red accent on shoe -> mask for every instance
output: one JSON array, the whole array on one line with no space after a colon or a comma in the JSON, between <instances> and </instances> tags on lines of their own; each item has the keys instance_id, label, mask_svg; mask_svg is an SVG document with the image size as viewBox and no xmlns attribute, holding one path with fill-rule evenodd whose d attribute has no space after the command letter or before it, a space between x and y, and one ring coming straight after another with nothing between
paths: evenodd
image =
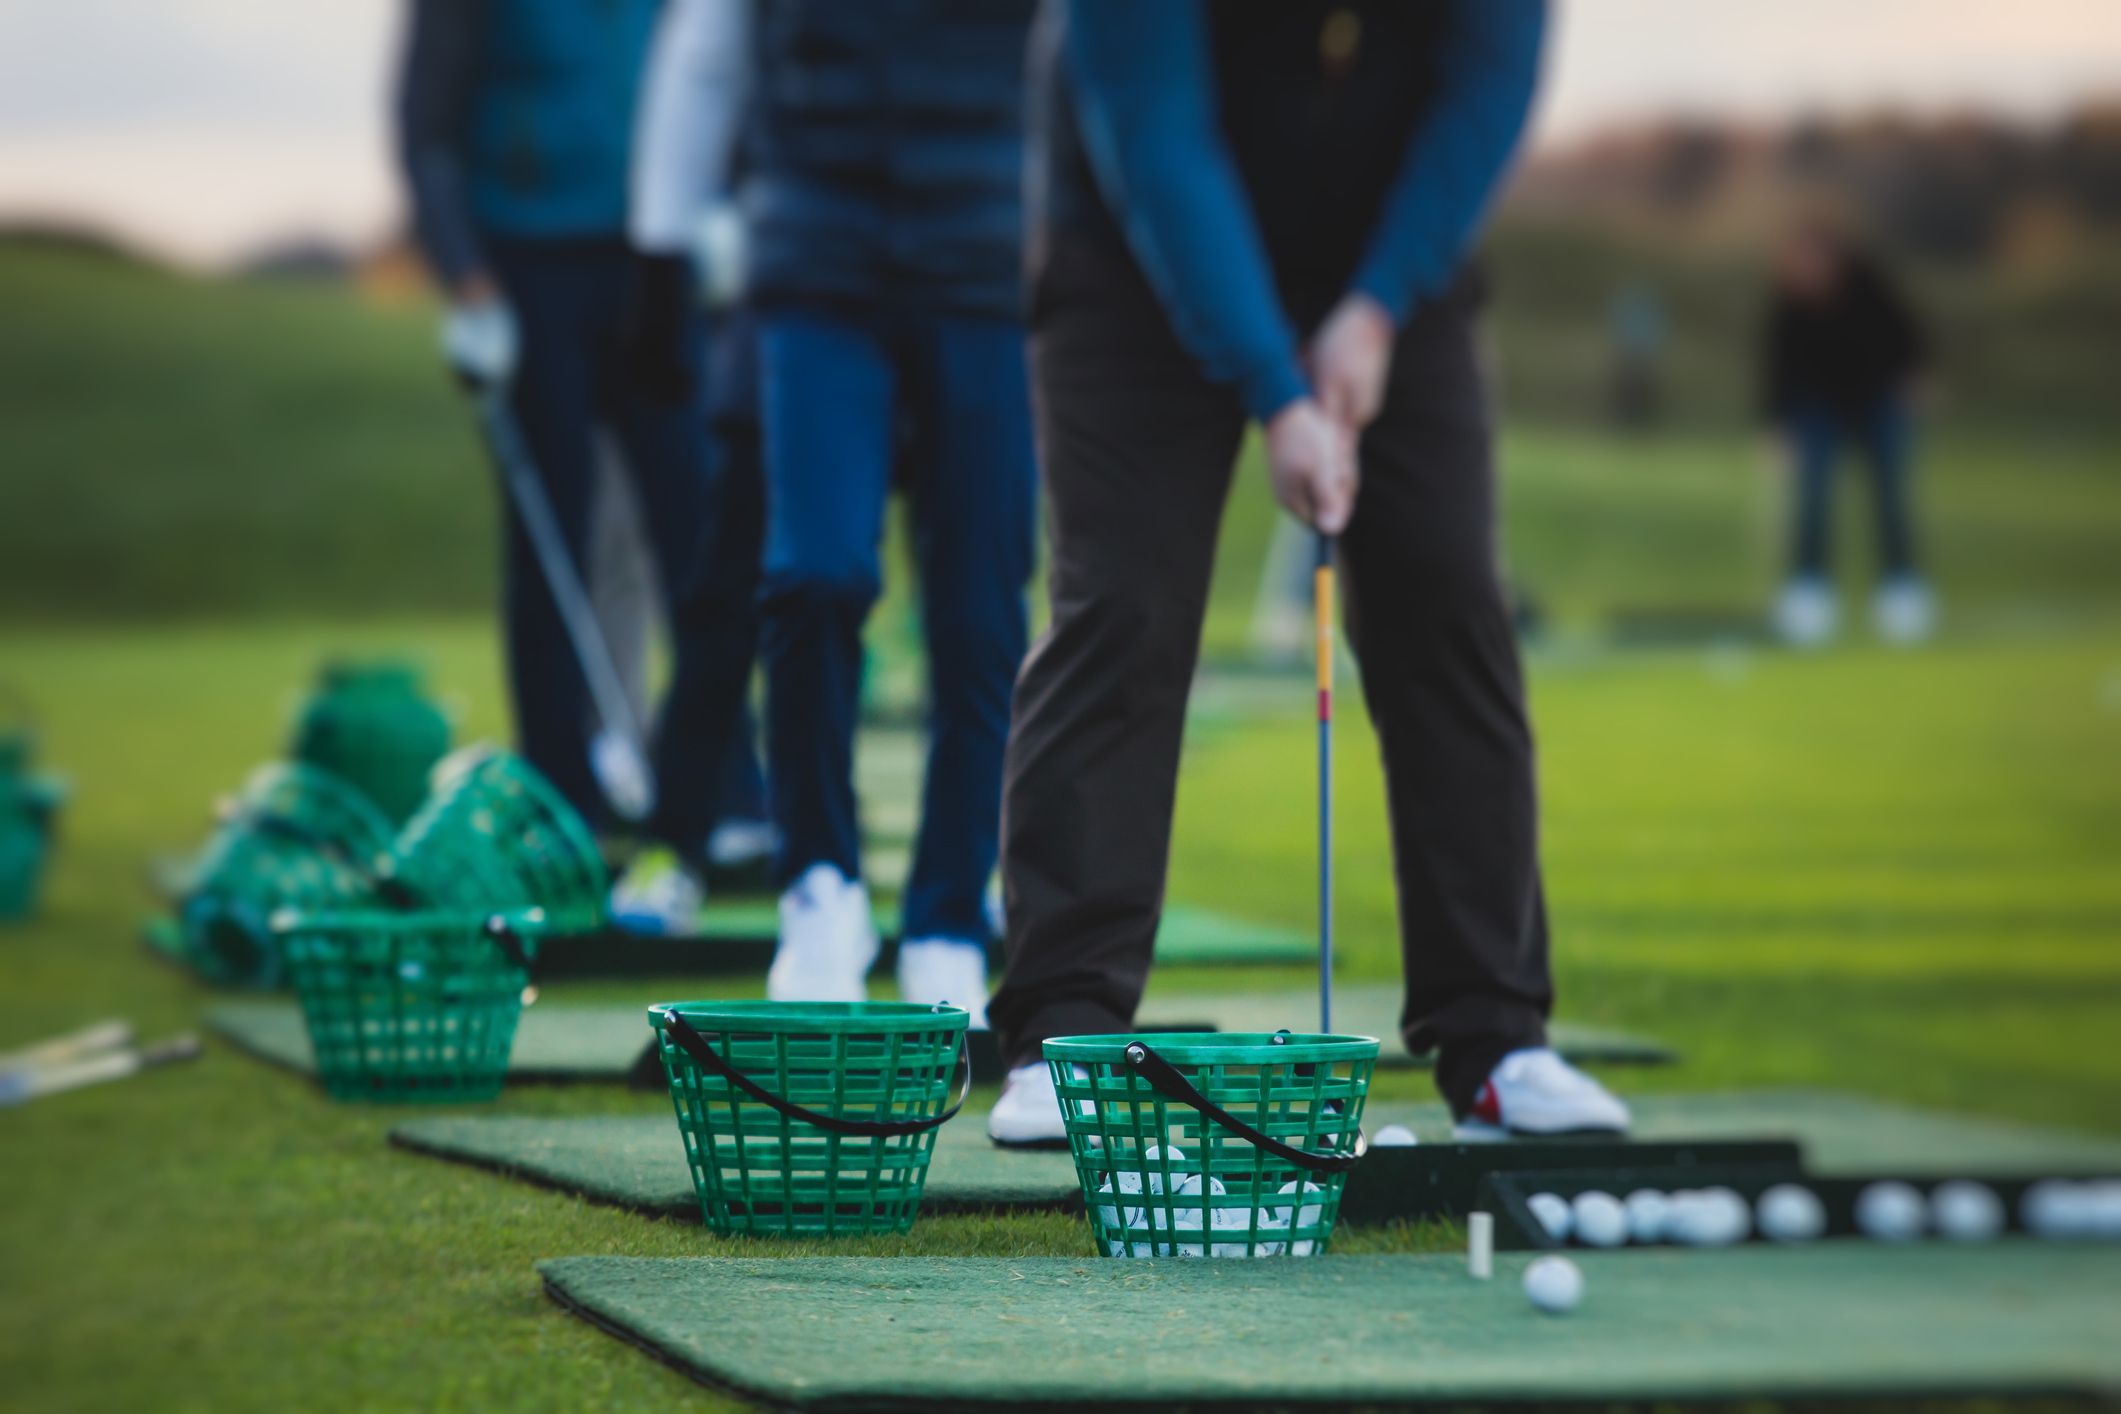
<instances>
[{"instance_id":1,"label":"red accent on shoe","mask_svg":"<svg viewBox=\"0 0 2121 1414\"><path fill-rule=\"evenodd\" d=\"M1469 1112L1469 1117L1492 1125L1501 1126L1503 1122L1498 1090L1491 1079L1485 1083L1478 1093Z\"/></svg>"}]
</instances>

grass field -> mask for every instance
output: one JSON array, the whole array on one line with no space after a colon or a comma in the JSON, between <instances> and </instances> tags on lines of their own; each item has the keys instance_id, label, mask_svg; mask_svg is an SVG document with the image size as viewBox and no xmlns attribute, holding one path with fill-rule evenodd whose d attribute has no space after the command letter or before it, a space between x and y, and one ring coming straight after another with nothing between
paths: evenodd
<instances>
[{"instance_id":1,"label":"grass field","mask_svg":"<svg viewBox=\"0 0 2121 1414\"><path fill-rule=\"evenodd\" d=\"M1545 844L1565 1008L1573 1017L1652 1032L1684 1052L1683 1066L1610 1077L1627 1088L1805 1083L2121 1134L2121 562L2121 468L2100 438L1946 430L1930 479L1933 537L1952 630L1930 650L1889 654L1861 643L1810 658L1741 649L1613 653L1580 631L1619 607L1754 604L1774 571L1768 490L1735 432L1633 446L1546 426L1509 435L1510 560L1564 626L1532 662L1547 807ZM112 1013L156 1034L194 1023L209 995L136 947L146 857L200 838L209 801L275 748L316 659L333 652L407 651L424 660L474 736L502 730L487 589L489 516L468 436L425 367L418 319L307 290L227 291L45 256L1 260L0 478L0 675L29 689L42 709L45 753L78 787L41 920L1 933L0 1048ZM201 1063L0 1115L0 1408L657 1408L712 1397L546 1303L530 1266L539 1256L761 1251L390 1149L381 1136L404 1112L333 1107L303 1082L213 1047ZM1200 735L1184 769L1173 896L1299 927L1310 918L1310 736L1299 683L1289 710ZM1397 968L1379 781L1365 724L1352 712L1342 731L1342 911L1347 976L1389 978ZM872 1251L1071 1254L1087 1250L1076 1222L1045 1218L934 1220ZM1235 645L1268 515L1256 485L1235 501L1214 633ZM655 1096L576 1089L513 1091L497 1107L513 1113L655 1112ZM643 1001L702 989L674 978L548 987L550 1000ZM1186 990L1302 982L1301 972L1252 969L1185 977ZM1448 1232L1350 1232L1348 1251L1436 1246ZM1420 1076L1397 1075L1386 1093L1420 1095Z\"/></svg>"}]
</instances>

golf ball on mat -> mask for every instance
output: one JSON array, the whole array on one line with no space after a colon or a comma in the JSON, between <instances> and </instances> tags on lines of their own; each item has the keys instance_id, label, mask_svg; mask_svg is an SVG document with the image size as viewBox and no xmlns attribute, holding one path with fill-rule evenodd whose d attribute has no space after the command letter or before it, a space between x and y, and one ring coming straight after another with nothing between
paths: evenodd
<instances>
[{"instance_id":1,"label":"golf ball on mat","mask_svg":"<svg viewBox=\"0 0 2121 1414\"><path fill-rule=\"evenodd\" d=\"M1572 1201L1572 1227L1577 1240L1588 1246L1604 1248L1620 1246L1628 1240L1627 1214L1620 1200L1607 1193L1593 1190L1578 1194Z\"/></svg>"},{"instance_id":2,"label":"golf ball on mat","mask_svg":"<svg viewBox=\"0 0 2121 1414\"><path fill-rule=\"evenodd\" d=\"M1744 1200L1728 1188L1717 1187L1701 1190L1686 1190L1673 1196L1669 1230L1675 1240L1689 1246L1728 1246L1743 1240L1750 1226L1750 1215Z\"/></svg>"},{"instance_id":3,"label":"golf ball on mat","mask_svg":"<svg viewBox=\"0 0 2121 1414\"><path fill-rule=\"evenodd\" d=\"M1890 1242L1906 1242L1920 1236L1927 1223L1926 1203L1921 1193L1911 1185L1899 1181L1887 1180L1868 1185L1858 1195L1855 1207L1856 1225L1864 1235L1875 1240Z\"/></svg>"},{"instance_id":4,"label":"golf ball on mat","mask_svg":"<svg viewBox=\"0 0 2121 1414\"><path fill-rule=\"evenodd\" d=\"M1579 1268L1565 1256L1547 1255L1535 1260L1526 1267L1523 1280L1525 1294L1536 1308L1545 1313L1560 1314L1574 1310L1581 1301L1585 1282Z\"/></svg>"},{"instance_id":5,"label":"golf ball on mat","mask_svg":"<svg viewBox=\"0 0 2121 1414\"><path fill-rule=\"evenodd\" d=\"M1655 1244L1665 1240L1670 1206L1669 1200L1662 1191L1651 1189L1638 1189L1629 1193L1623 1201L1630 1241L1642 1244Z\"/></svg>"},{"instance_id":6,"label":"golf ball on mat","mask_svg":"<svg viewBox=\"0 0 2121 1414\"><path fill-rule=\"evenodd\" d=\"M1785 1243L1816 1240L1825 1233L1826 1217L1823 1204L1811 1190L1796 1184L1776 1184L1763 1192L1756 1207L1756 1220L1759 1231L1772 1241Z\"/></svg>"},{"instance_id":7,"label":"golf ball on mat","mask_svg":"<svg viewBox=\"0 0 2121 1414\"><path fill-rule=\"evenodd\" d=\"M2091 1186L2062 1180L2044 1180L2029 1187L2021 1200L2020 1214L2026 1228L2037 1236L2049 1239L2064 1239L2092 1236L2097 1228L2097 1199L2089 1190Z\"/></svg>"},{"instance_id":8,"label":"golf ball on mat","mask_svg":"<svg viewBox=\"0 0 2121 1414\"><path fill-rule=\"evenodd\" d=\"M1557 1241L1567 1241L1572 1225L1572 1211L1568 1201L1550 1192L1533 1193L1526 1204L1550 1237Z\"/></svg>"},{"instance_id":9,"label":"golf ball on mat","mask_svg":"<svg viewBox=\"0 0 2121 1414\"><path fill-rule=\"evenodd\" d=\"M1996 1238L2006 1226L2003 1205L1995 1192L1983 1184L1962 1180L1955 1180L1941 1184L1932 1192L1930 1202L1933 1222L1938 1232L1947 1239L1958 1241L1983 1241Z\"/></svg>"},{"instance_id":10,"label":"golf ball on mat","mask_svg":"<svg viewBox=\"0 0 2121 1414\"><path fill-rule=\"evenodd\" d=\"M1406 1126L1398 1124L1389 1124L1379 1129L1371 1140L1372 1147L1405 1147L1418 1145L1417 1136Z\"/></svg>"}]
</instances>

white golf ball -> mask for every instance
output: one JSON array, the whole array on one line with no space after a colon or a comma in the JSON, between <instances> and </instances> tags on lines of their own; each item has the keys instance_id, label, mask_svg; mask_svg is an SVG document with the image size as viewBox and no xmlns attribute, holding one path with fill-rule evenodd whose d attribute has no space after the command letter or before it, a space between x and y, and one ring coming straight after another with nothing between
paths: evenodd
<instances>
[{"instance_id":1,"label":"white golf ball","mask_svg":"<svg viewBox=\"0 0 2121 1414\"><path fill-rule=\"evenodd\" d=\"M2107 1179L2084 1185L2089 1191L2088 1205L2092 1232L2103 1239L2121 1238L2121 1180Z\"/></svg>"},{"instance_id":2,"label":"white golf ball","mask_svg":"<svg viewBox=\"0 0 2121 1414\"><path fill-rule=\"evenodd\" d=\"M1551 1192L1540 1192L1530 1196L1526 1204L1549 1235L1556 1241L1567 1241L1572 1223L1572 1211L1568 1201Z\"/></svg>"},{"instance_id":3,"label":"white golf ball","mask_svg":"<svg viewBox=\"0 0 2121 1414\"><path fill-rule=\"evenodd\" d=\"M1535 1260L1526 1267L1523 1280L1524 1293L1538 1310L1551 1314L1563 1314L1576 1308L1582 1297L1585 1282L1580 1270L1569 1258L1548 1254Z\"/></svg>"},{"instance_id":4,"label":"white golf ball","mask_svg":"<svg viewBox=\"0 0 2121 1414\"><path fill-rule=\"evenodd\" d=\"M2003 1231L2005 1220L2003 1205L1993 1190L1979 1183L1962 1180L1955 1180L1941 1184L1933 1190L1930 1201L1934 1226L1943 1237L1956 1241L1984 1241L1994 1239Z\"/></svg>"},{"instance_id":5,"label":"white golf ball","mask_svg":"<svg viewBox=\"0 0 2121 1414\"><path fill-rule=\"evenodd\" d=\"M1610 1194L1593 1190L1578 1194L1572 1201L1573 1230L1577 1240L1588 1246L1606 1248L1619 1246L1626 1242L1628 1234L1627 1214L1621 1202Z\"/></svg>"},{"instance_id":6,"label":"white golf ball","mask_svg":"<svg viewBox=\"0 0 2121 1414\"><path fill-rule=\"evenodd\" d=\"M1776 1184L1763 1192L1756 1207L1757 1224L1761 1233L1772 1241L1788 1243L1815 1240L1825 1233L1826 1217L1823 1205L1813 1191L1796 1184Z\"/></svg>"},{"instance_id":7,"label":"white golf ball","mask_svg":"<svg viewBox=\"0 0 2121 1414\"><path fill-rule=\"evenodd\" d=\"M1418 1145L1418 1139L1414 1132L1406 1126L1398 1124L1389 1124L1379 1129L1370 1141L1372 1147L1406 1147Z\"/></svg>"},{"instance_id":8,"label":"white golf ball","mask_svg":"<svg viewBox=\"0 0 2121 1414\"><path fill-rule=\"evenodd\" d=\"M1638 1189L1629 1193L1623 1201L1630 1241L1643 1244L1661 1243L1666 1238L1670 1204L1664 1192L1651 1189Z\"/></svg>"},{"instance_id":9,"label":"white golf ball","mask_svg":"<svg viewBox=\"0 0 2121 1414\"><path fill-rule=\"evenodd\" d=\"M2021 1199L2020 1214L2026 1228L2036 1236L2048 1239L2064 1239L2089 1236L2096 1226L2095 1199L2083 1190L2089 1186L2063 1180L2044 1180L2029 1187Z\"/></svg>"},{"instance_id":10,"label":"white golf ball","mask_svg":"<svg viewBox=\"0 0 2121 1414\"><path fill-rule=\"evenodd\" d=\"M1687 1190L1673 1195L1668 1231L1674 1240L1689 1246L1728 1246L1743 1240L1750 1226L1750 1215L1743 1199L1727 1187L1701 1190Z\"/></svg>"},{"instance_id":11,"label":"white golf ball","mask_svg":"<svg viewBox=\"0 0 2121 1414\"><path fill-rule=\"evenodd\" d=\"M1920 1236L1927 1223L1926 1204L1921 1193L1909 1184L1892 1179L1867 1185L1858 1195L1855 1207L1855 1217L1858 1228L1865 1236L1884 1242L1907 1242Z\"/></svg>"}]
</instances>

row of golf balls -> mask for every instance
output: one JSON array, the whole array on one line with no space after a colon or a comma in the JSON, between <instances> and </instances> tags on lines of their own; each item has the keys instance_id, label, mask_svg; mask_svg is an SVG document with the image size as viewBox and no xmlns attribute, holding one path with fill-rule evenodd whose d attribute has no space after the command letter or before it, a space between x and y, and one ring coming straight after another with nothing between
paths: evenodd
<instances>
[{"instance_id":1,"label":"row of golf balls","mask_svg":"<svg viewBox=\"0 0 2121 1414\"><path fill-rule=\"evenodd\" d=\"M1753 1231L1777 1243L1821 1238L1826 1228L1825 1208L1816 1194L1799 1184L1785 1183L1768 1188L1751 1209L1741 1195L1726 1186L1673 1192L1639 1189L1622 1198L1592 1190L1568 1199L1546 1191L1527 1200L1533 1213L1552 1238L1597 1247L1669 1242L1692 1246L1721 1246L1741 1242ZM1867 1185L1858 1195L1854 1215L1859 1232L1880 1241L1910 1241L1930 1232L1954 1241L1980 1241L1998 1237L2007 1227L2004 1203L1991 1187L1959 1179L1940 1184L1928 1195L1905 1181L1887 1180ZM2121 1238L2121 1180L2072 1181L2048 1179L2027 1188L2018 1211L2024 1228L2036 1236L2055 1239Z\"/></svg>"}]
</instances>

